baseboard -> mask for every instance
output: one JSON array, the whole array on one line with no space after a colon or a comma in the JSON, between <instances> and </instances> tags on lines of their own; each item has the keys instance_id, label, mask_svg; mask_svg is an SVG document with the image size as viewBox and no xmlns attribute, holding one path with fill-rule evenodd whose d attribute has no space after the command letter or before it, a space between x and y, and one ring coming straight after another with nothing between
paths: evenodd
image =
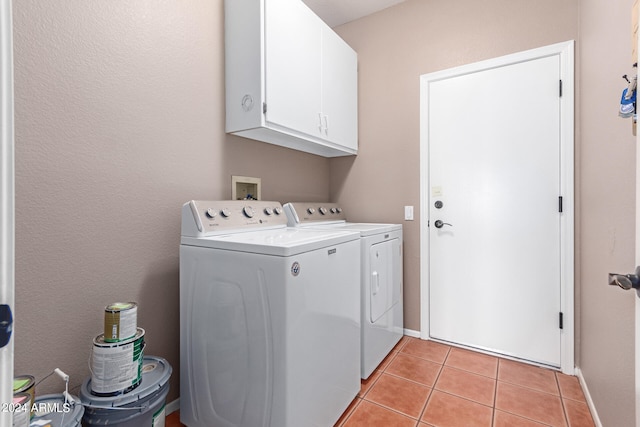
<instances>
[{"instance_id":1,"label":"baseboard","mask_svg":"<svg viewBox=\"0 0 640 427\"><path fill-rule=\"evenodd\" d=\"M600 420L596 409L588 388L587 384L580 368L576 366L575 371L576 375L578 378L583 391L595 425L597 427L603 427L603 426Z\"/></svg>"},{"instance_id":2,"label":"baseboard","mask_svg":"<svg viewBox=\"0 0 640 427\"><path fill-rule=\"evenodd\" d=\"M420 332L418 331L413 330L409 329L404 329L404 335L417 338L420 338Z\"/></svg>"},{"instance_id":3,"label":"baseboard","mask_svg":"<svg viewBox=\"0 0 640 427\"><path fill-rule=\"evenodd\" d=\"M178 398L173 401L165 405L165 413L167 416L179 410L180 408L180 398Z\"/></svg>"}]
</instances>

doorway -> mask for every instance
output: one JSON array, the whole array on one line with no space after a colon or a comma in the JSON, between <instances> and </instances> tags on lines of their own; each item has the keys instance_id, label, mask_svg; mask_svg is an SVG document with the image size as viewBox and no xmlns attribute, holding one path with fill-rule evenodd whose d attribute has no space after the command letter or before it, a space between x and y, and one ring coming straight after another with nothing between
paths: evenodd
<instances>
[{"instance_id":1,"label":"doorway","mask_svg":"<svg viewBox=\"0 0 640 427\"><path fill-rule=\"evenodd\" d=\"M573 42L567 42L421 76L421 338L442 341L561 369L567 374L573 372Z\"/></svg>"}]
</instances>

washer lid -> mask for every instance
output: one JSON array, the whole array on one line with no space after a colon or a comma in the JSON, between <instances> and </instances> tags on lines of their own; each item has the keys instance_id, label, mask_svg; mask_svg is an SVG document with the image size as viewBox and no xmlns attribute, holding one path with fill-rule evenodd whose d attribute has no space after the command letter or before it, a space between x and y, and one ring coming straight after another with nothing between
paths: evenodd
<instances>
[{"instance_id":1,"label":"washer lid","mask_svg":"<svg viewBox=\"0 0 640 427\"><path fill-rule=\"evenodd\" d=\"M365 237L378 234L388 233L396 231L402 231L402 224L370 223L357 223L341 222L339 223L328 223L324 224L320 223L299 225L301 228L321 230L351 231L359 233L361 237Z\"/></svg>"},{"instance_id":2,"label":"washer lid","mask_svg":"<svg viewBox=\"0 0 640 427\"><path fill-rule=\"evenodd\" d=\"M278 256L290 256L359 239L360 234L354 231L314 230L302 228L284 228L280 229L249 232L198 238L182 237L181 242L184 245L196 246L219 249Z\"/></svg>"}]
</instances>

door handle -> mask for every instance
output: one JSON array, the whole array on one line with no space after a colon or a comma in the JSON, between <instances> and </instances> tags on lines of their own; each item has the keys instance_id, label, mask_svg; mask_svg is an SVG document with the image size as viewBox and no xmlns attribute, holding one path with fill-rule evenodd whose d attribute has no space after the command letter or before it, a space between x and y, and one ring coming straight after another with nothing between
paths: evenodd
<instances>
[{"instance_id":1,"label":"door handle","mask_svg":"<svg viewBox=\"0 0 640 427\"><path fill-rule=\"evenodd\" d=\"M446 223L440 220L436 220L434 224L435 227L439 229L441 228L445 225L452 226L452 224L448 223Z\"/></svg>"},{"instance_id":2,"label":"door handle","mask_svg":"<svg viewBox=\"0 0 640 427\"><path fill-rule=\"evenodd\" d=\"M372 293L374 296L377 295L380 289L380 283L379 276L378 272L373 272L372 277L374 279L372 285Z\"/></svg>"},{"instance_id":3,"label":"door handle","mask_svg":"<svg viewBox=\"0 0 640 427\"><path fill-rule=\"evenodd\" d=\"M640 297L640 266L635 268L635 273L631 274L625 274L609 273L609 285L614 286L618 286L624 290L635 289L638 296Z\"/></svg>"}]
</instances>

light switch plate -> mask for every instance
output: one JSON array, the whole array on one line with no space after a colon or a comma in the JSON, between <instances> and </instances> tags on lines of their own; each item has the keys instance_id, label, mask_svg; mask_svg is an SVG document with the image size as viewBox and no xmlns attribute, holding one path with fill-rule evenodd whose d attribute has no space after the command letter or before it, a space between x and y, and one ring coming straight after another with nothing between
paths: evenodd
<instances>
[{"instance_id":1,"label":"light switch plate","mask_svg":"<svg viewBox=\"0 0 640 427\"><path fill-rule=\"evenodd\" d=\"M407 220L414 220L413 207L414 206L405 206L404 209L405 214L404 215L404 219Z\"/></svg>"}]
</instances>

